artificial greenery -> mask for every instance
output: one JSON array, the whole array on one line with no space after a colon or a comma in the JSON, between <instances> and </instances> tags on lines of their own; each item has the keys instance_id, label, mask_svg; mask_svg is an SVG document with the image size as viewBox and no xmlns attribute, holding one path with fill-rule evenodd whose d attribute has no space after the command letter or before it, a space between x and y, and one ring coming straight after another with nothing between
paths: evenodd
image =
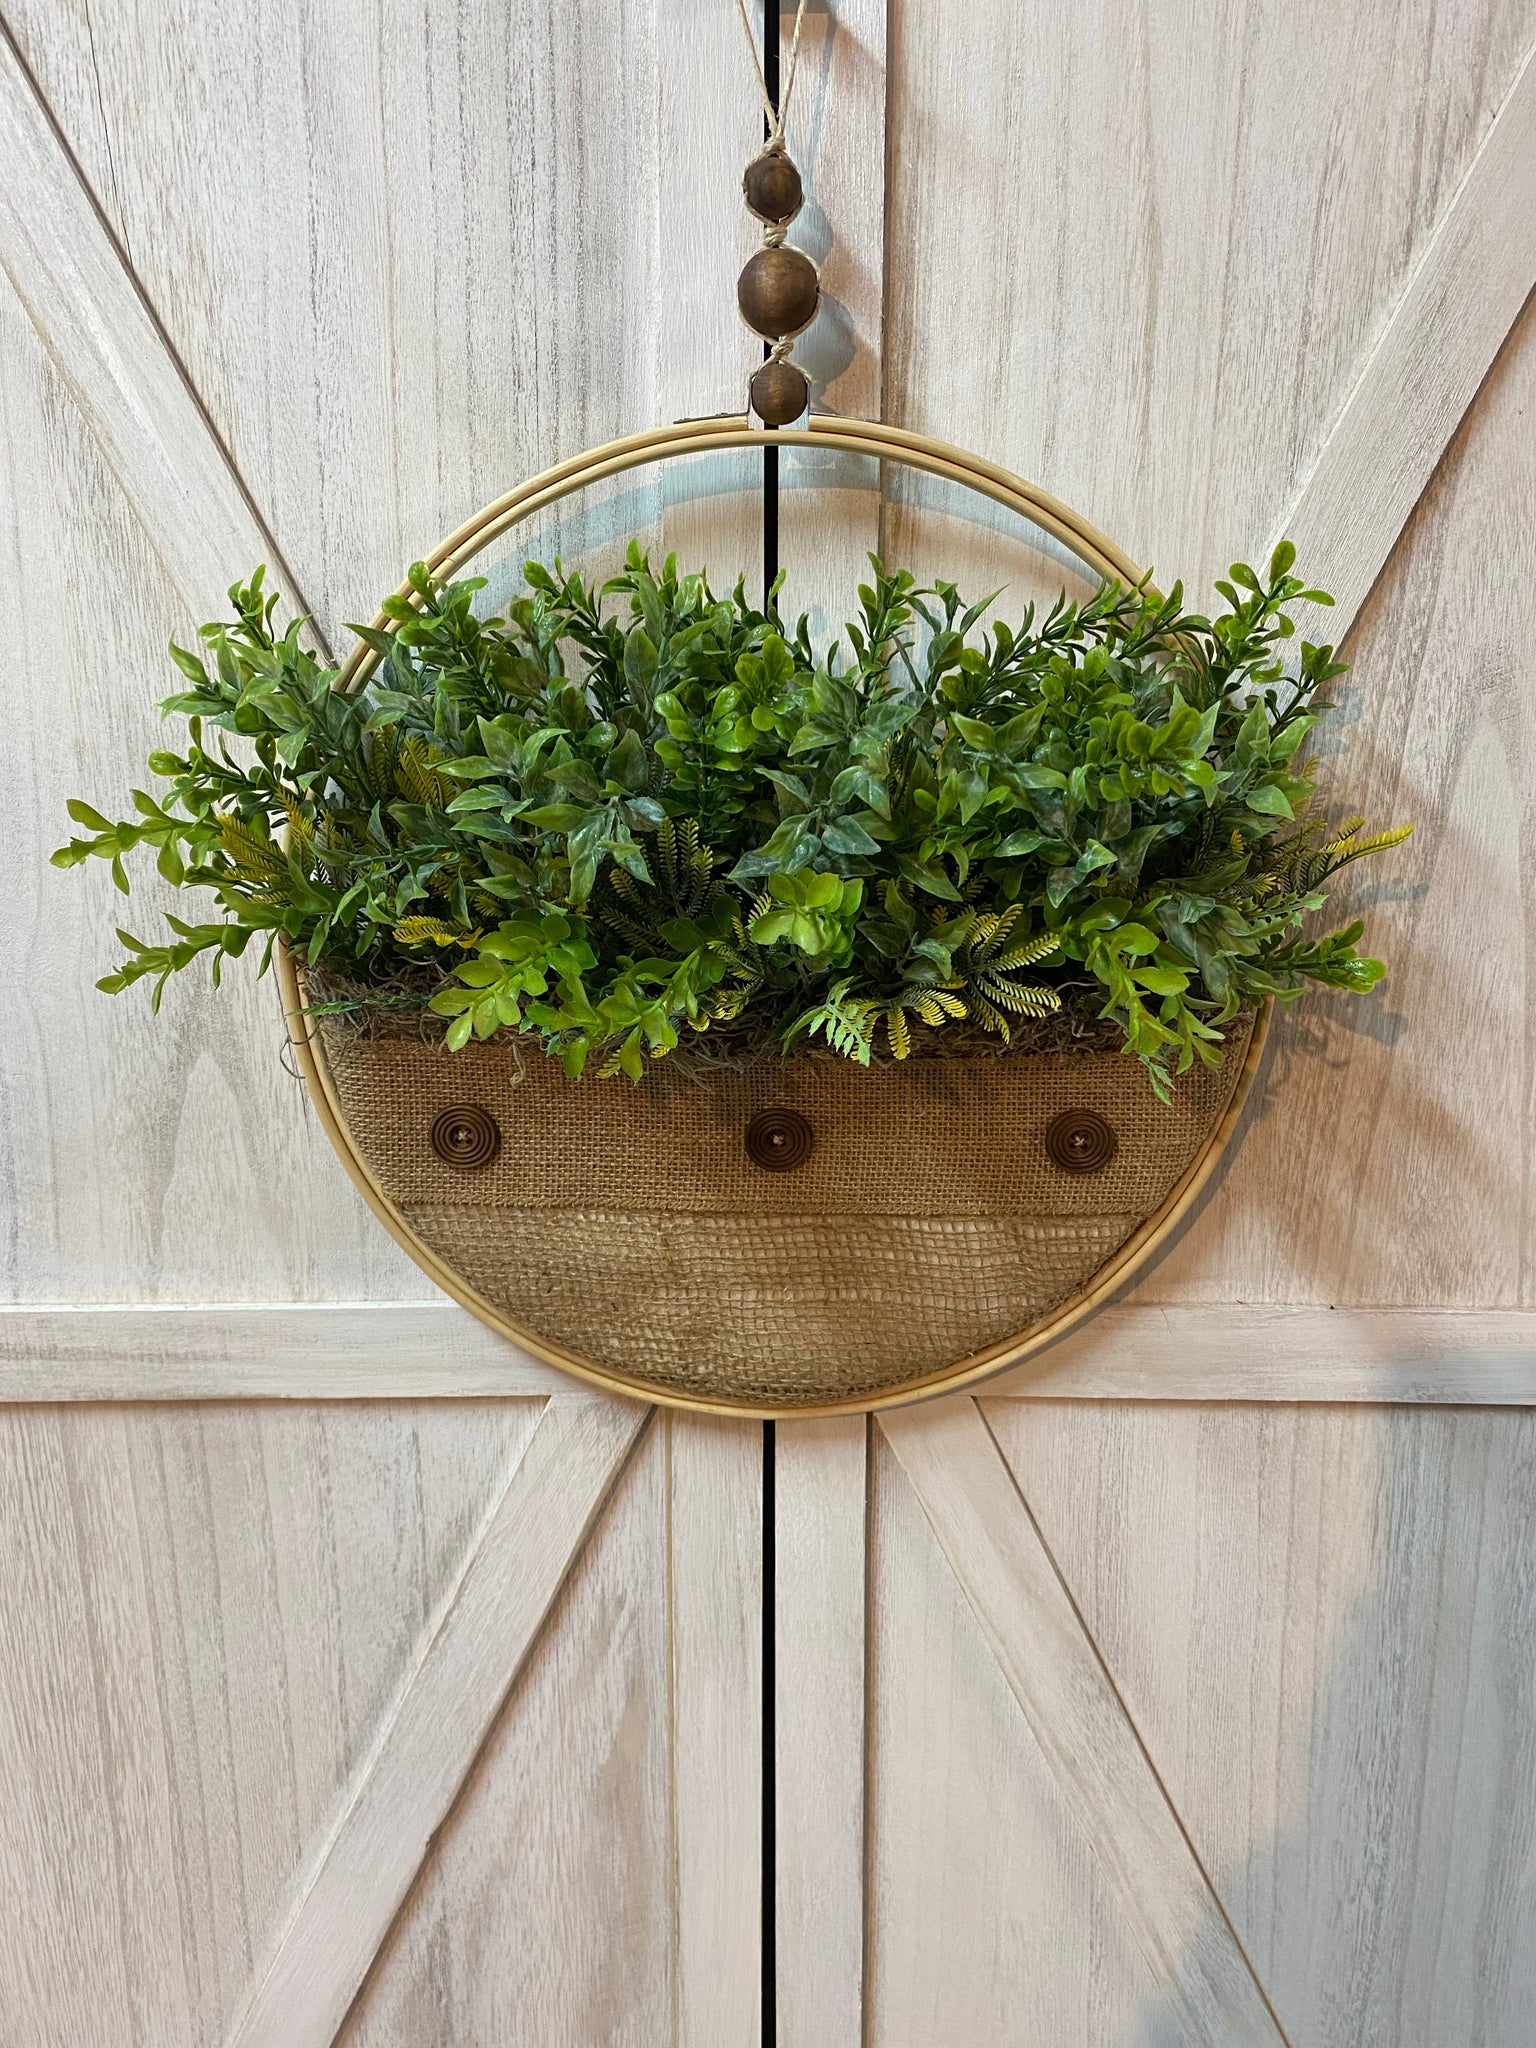
<instances>
[{"instance_id":1,"label":"artificial greenery","mask_svg":"<svg viewBox=\"0 0 1536 2048\"><path fill-rule=\"evenodd\" d=\"M601 587L532 562L504 617L477 617L478 578L443 584L416 566L412 601L387 601L393 632L358 631L383 658L372 682L352 696L301 646L299 620L279 631L261 571L231 592L237 620L201 628L202 654L171 647L189 685L161 707L190 721L187 749L148 757L170 793L134 792L135 818L115 823L75 800L69 814L88 831L52 856L60 867L103 856L126 894L125 853L148 844L168 882L213 890L220 921L171 924L164 946L119 933L129 957L98 984L112 993L152 976L157 1008L166 978L206 953L214 964L279 935L353 1004L418 1004L443 1017L449 1047L507 1032L537 1033L568 1067L641 1077L643 1060L710 1026L793 1047L818 1039L862 1063L980 1028L1008 1039L1011 1021L1088 1001L1148 1066L1159 1093L1196 1058L1220 1060L1224 1025L1245 1005L1313 983L1365 991L1384 970L1355 949L1362 925L1308 937L1301 928L1337 868L1406 836L1316 819L1303 744L1341 667L1329 647L1303 644L1294 671L1280 657L1295 600L1328 601L1291 574L1295 550L1283 542L1264 576L1234 564L1215 618L1185 612L1181 595L1107 584L1090 600L982 628L989 608L876 563L856 620L825 655L768 607L630 551L625 571Z\"/></svg>"}]
</instances>

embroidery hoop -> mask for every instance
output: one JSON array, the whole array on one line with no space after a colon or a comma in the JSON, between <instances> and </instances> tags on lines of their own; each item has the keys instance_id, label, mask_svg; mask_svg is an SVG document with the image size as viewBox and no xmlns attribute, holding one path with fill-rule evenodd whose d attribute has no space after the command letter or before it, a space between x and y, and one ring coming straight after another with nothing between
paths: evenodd
<instances>
[{"instance_id":1,"label":"embroidery hoop","mask_svg":"<svg viewBox=\"0 0 1536 2048\"><path fill-rule=\"evenodd\" d=\"M1030 1358L1080 1324L1145 1265L1192 1208L1234 1137L1263 1055L1272 1005L1259 1009L1233 1093L1196 1156L1160 1207L1135 1230L1078 1293L1019 1334L889 1390L813 1405L776 1406L687 1393L597 1365L515 1321L471 1287L416 1233L378 1183L347 1127L315 1021L306 1015L296 965L285 947L277 948L277 972L295 1058L321 1123L350 1177L384 1227L434 1283L491 1328L536 1357L612 1393L694 1411L770 1419L869 1412L959 1390ZM425 563L438 576L451 577L500 536L548 507L628 470L686 455L775 446L838 452L893 462L969 488L1047 532L1096 575L1138 585L1143 573L1120 548L1065 504L999 465L942 442L885 424L821 416L799 429L755 428L743 415L685 421L601 445L555 466L497 498L443 540ZM363 687L382 656L360 641L340 675L338 687L351 692ZM374 630L390 633L394 623L380 612ZM409 603L419 601L408 582L397 594Z\"/></svg>"}]
</instances>

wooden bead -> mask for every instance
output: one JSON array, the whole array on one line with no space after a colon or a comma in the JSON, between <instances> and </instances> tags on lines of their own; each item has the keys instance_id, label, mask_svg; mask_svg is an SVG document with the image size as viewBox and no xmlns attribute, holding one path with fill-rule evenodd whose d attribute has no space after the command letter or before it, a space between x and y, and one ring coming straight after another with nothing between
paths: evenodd
<instances>
[{"instance_id":1,"label":"wooden bead","mask_svg":"<svg viewBox=\"0 0 1536 2048\"><path fill-rule=\"evenodd\" d=\"M749 327L768 340L791 337L805 328L815 316L819 300L819 285L816 267L802 251L787 247L764 247L751 258L739 276L737 292L739 311Z\"/></svg>"},{"instance_id":2,"label":"wooden bead","mask_svg":"<svg viewBox=\"0 0 1536 2048\"><path fill-rule=\"evenodd\" d=\"M766 152L749 164L743 176L743 190L748 208L760 219L771 224L781 224L793 219L803 205L803 185L798 169L786 154L779 152Z\"/></svg>"},{"instance_id":3,"label":"wooden bead","mask_svg":"<svg viewBox=\"0 0 1536 2048\"><path fill-rule=\"evenodd\" d=\"M749 397L752 410L769 427L785 426L805 413L809 397L809 381L802 370L788 361L769 361L758 370L749 383Z\"/></svg>"}]
</instances>

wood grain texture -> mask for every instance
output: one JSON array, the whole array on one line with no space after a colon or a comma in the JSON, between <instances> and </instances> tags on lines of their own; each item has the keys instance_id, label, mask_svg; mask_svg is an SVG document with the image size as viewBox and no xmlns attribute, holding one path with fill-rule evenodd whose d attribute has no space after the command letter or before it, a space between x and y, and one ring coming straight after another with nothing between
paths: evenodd
<instances>
[{"instance_id":1,"label":"wood grain texture","mask_svg":"<svg viewBox=\"0 0 1536 2048\"><path fill-rule=\"evenodd\" d=\"M1525 1309L1536 1303L1536 1079L1525 999L1536 941L1532 824L1536 816L1536 699L1530 650L1536 635L1536 451L1528 424L1536 397L1536 310L1523 316L1357 624L1349 645L1354 664L1321 762L1335 810L1417 821L1416 837L1370 875L1357 868L1332 899L1340 914L1365 916L1368 948L1388 961L1388 978L1369 999L1309 999L1278 1021L1247 1129L1198 1222L1140 1282L1135 1301L1239 1300L1353 1307Z\"/></svg>"},{"instance_id":2,"label":"wood grain texture","mask_svg":"<svg viewBox=\"0 0 1536 2048\"><path fill-rule=\"evenodd\" d=\"M335 1399L581 1395L582 1385L502 1340L444 1297L433 1301L103 1308L68 1306L0 1309L0 1401Z\"/></svg>"},{"instance_id":3,"label":"wood grain texture","mask_svg":"<svg viewBox=\"0 0 1536 2048\"><path fill-rule=\"evenodd\" d=\"M583 1385L522 1352L448 1301L104 1308L71 1305L0 1309L0 1402L70 1401L457 1399L584 1392ZM1038 1357L985 1383L985 1393L1014 1398L1185 1401L1376 1401L1536 1406L1536 1316L1527 1310L1343 1309L1254 1304L1135 1305L1109 1307ZM840 1467L832 1463L827 1483L838 1496Z\"/></svg>"},{"instance_id":4,"label":"wood grain texture","mask_svg":"<svg viewBox=\"0 0 1536 2048\"><path fill-rule=\"evenodd\" d=\"M774 1725L776 1816L776 2038L781 2048L860 2048L863 2038L866 1644L867 1419L856 1417L778 1423L775 1428Z\"/></svg>"},{"instance_id":5,"label":"wood grain texture","mask_svg":"<svg viewBox=\"0 0 1536 2048\"><path fill-rule=\"evenodd\" d=\"M1299 491L1536 38L1532 0L1410 0L1388 12L1366 0L1264 14L1233 0L1202 11L1196 33L1175 10L1104 0L1074 10L977 0L959 37L931 0L901 0L890 39L892 276L885 351L889 418L978 448L1049 485L1143 561L1201 594L1234 554L1259 549Z\"/></svg>"},{"instance_id":6,"label":"wood grain texture","mask_svg":"<svg viewBox=\"0 0 1536 2048\"><path fill-rule=\"evenodd\" d=\"M231 2048L329 2048L470 1771L645 1423L643 1407L552 1399L497 1498L456 1584L330 1826L314 1846L274 1940L253 1974L250 1996L227 2036Z\"/></svg>"},{"instance_id":7,"label":"wood grain texture","mask_svg":"<svg viewBox=\"0 0 1536 2048\"><path fill-rule=\"evenodd\" d=\"M973 1400L963 1398L877 1419L918 1500L1080 1829L1093 1849L1133 1938L1142 1951L1180 2039L1203 2048L1284 2047L1272 2012L1104 1664Z\"/></svg>"},{"instance_id":8,"label":"wood grain texture","mask_svg":"<svg viewBox=\"0 0 1536 2048\"><path fill-rule=\"evenodd\" d=\"M994 1403L985 1410L1295 2048L1525 2048L1536 2016L1536 1672L1529 1652L1536 1611L1530 1522L1536 1501L1536 1417L1396 1409L1135 1409Z\"/></svg>"},{"instance_id":9,"label":"wood grain texture","mask_svg":"<svg viewBox=\"0 0 1536 2048\"><path fill-rule=\"evenodd\" d=\"M655 347L654 423L744 411L747 382L761 358L761 344L741 320L735 301L735 280L755 241L739 187L743 168L762 146L762 110L751 61L736 10L708 0L678 0L668 10L655 61L659 159L668 166L665 191L657 196L657 291L654 305L641 317ZM689 457L655 471L663 544L688 569L707 569L714 588L729 590L742 575L754 600L762 597L762 460L752 451ZM626 431L652 422L632 417Z\"/></svg>"},{"instance_id":10,"label":"wood grain texture","mask_svg":"<svg viewBox=\"0 0 1536 2048\"><path fill-rule=\"evenodd\" d=\"M1111 1886L1067 1802L884 1435L877 1426L871 1435L866 2041L874 2048L1068 2048L1118 2048L1182 2038L1137 2024L1160 2013L1156 1983L1120 1912Z\"/></svg>"},{"instance_id":11,"label":"wood grain texture","mask_svg":"<svg viewBox=\"0 0 1536 2048\"><path fill-rule=\"evenodd\" d=\"M806 204L790 229L789 242L806 250L821 268L822 309L793 352L812 381L811 410L873 420L883 418L883 347L885 286L886 0L832 0L806 17L798 73L788 119L787 142L805 180ZM867 555L881 546L882 482L879 465L865 458L786 450L780 457L780 560L786 576L782 606L790 620L807 611L817 643L841 633L868 570ZM792 7L783 20L787 43Z\"/></svg>"},{"instance_id":12,"label":"wood grain texture","mask_svg":"<svg viewBox=\"0 0 1536 2048\"><path fill-rule=\"evenodd\" d=\"M12 651L0 674L0 703L13 793L0 816L0 850L16 882L0 911L5 956L27 996L0 1042L0 1170L6 1214L0 1241L0 1298L103 1301L409 1298L422 1288L409 1261L376 1231L280 1061L286 1035L274 989L243 968L215 993L201 973L189 974L155 1019L141 988L114 1002L92 987L118 956L115 923L152 938L174 896L147 860L136 864L132 899L118 897L104 865L66 874L47 866L47 852L71 834L64 801L77 794L118 815L163 730L153 704L169 685L166 640L189 638L193 621L8 283L0 282L0 630ZM217 1216L239 1219L222 1231L209 1228Z\"/></svg>"},{"instance_id":13,"label":"wood grain texture","mask_svg":"<svg viewBox=\"0 0 1536 2048\"><path fill-rule=\"evenodd\" d=\"M667 1465L665 1429L649 1429L533 1652L511 1710L498 1722L340 2038L344 2048L481 2048L526 2042L649 2048L671 2042L676 1938L672 1881L668 1620L666 1601Z\"/></svg>"},{"instance_id":14,"label":"wood grain texture","mask_svg":"<svg viewBox=\"0 0 1536 2048\"><path fill-rule=\"evenodd\" d=\"M0 1737L8 1787L0 1805L0 2002L5 2040L19 2048L180 2048L217 2042L314 1831L321 1827L392 1703L402 1671L451 1586L508 1464L529 1441L541 1403L510 1401L463 1407L251 1407L5 1411L0 1414Z\"/></svg>"},{"instance_id":15,"label":"wood grain texture","mask_svg":"<svg viewBox=\"0 0 1536 2048\"><path fill-rule=\"evenodd\" d=\"M18 40L90 175L208 411L333 636L478 503L558 457L651 420L655 404L659 155L654 9L623 0L552 10L531 0L430 0L383 17L348 0L313 7L296 0L181 0L78 13L24 0L9 13ZM219 587L251 563L243 547Z\"/></svg>"},{"instance_id":16,"label":"wood grain texture","mask_svg":"<svg viewBox=\"0 0 1536 2048\"><path fill-rule=\"evenodd\" d=\"M1291 513L1273 537L1290 536L1302 558L1325 576L1336 607L1327 617L1310 607L1305 622L1315 638L1344 639L1536 282L1536 50L1533 46L1454 196L1423 247L1406 288L1347 400Z\"/></svg>"},{"instance_id":17,"label":"wood grain texture","mask_svg":"<svg viewBox=\"0 0 1536 2048\"><path fill-rule=\"evenodd\" d=\"M0 263L184 605L200 616L224 610L226 589L238 573L267 558L293 583L274 538L224 452L172 347L70 158L9 34L0 29L0 142L8 167L0 194Z\"/></svg>"},{"instance_id":18,"label":"wood grain texture","mask_svg":"<svg viewBox=\"0 0 1536 2048\"><path fill-rule=\"evenodd\" d=\"M674 2032L677 2048L755 2048L760 2039L761 1987L762 1474L763 1425L674 1414L665 1417L669 1448L669 1497L673 1806L677 1948Z\"/></svg>"},{"instance_id":19,"label":"wood grain texture","mask_svg":"<svg viewBox=\"0 0 1536 2048\"><path fill-rule=\"evenodd\" d=\"M985 1395L1074 1400L1362 1402L1536 1406L1536 1318L1525 1310L1337 1309L1258 1304L1140 1305L1135 1300L1107 1308L1040 1357L985 1384Z\"/></svg>"}]
</instances>

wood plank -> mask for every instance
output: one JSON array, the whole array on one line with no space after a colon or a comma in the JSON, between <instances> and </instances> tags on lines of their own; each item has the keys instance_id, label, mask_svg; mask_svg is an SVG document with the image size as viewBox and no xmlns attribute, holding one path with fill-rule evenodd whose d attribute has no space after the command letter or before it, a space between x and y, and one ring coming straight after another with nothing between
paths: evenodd
<instances>
[{"instance_id":1,"label":"wood plank","mask_svg":"<svg viewBox=\"0 0 1536 2048\"><path fill-rule=\"evenodd\" d=\"M464 2048L470 2044L570 2043L570 2048L644 2048L671 2043L675 1947L670 1769L666 1431L653 1427L647 1433L540 1637L510 1711L495 1727L339 2039L338 2048Z\"/></svg>"},{"instance_id":2,"label":"wood plank","mask_svg":"<svg viewBox=\"0 0 1536 2048\"><path fill-rule=\"evenodd\" d=\"M53 362L88 424L171 581L195 617L217 616L227 609L225 593L234 578L263 560L273 564L300 611L309 609L275 539L221 443L183 367L41 101L9 32L0 28L0 140L8 171L0 186L0 262Z\"/></svg>"},{"instance_id":3,"label":"wood plank","mask_svg":"<svg viewBox=\"0 0 1536 2048\"><path fill-rule=\"evenodd\" d=\"M450 1302L360 1302L101 1307L70 1304L0 1308L0 1402L475 1399L560 1392L570 1398L606 1398L509 1344ZM1039 1357L981 1384L986 1398L1165 1401L1401 1402L1536 1406L1536 1312L1528 1310L1336 1309L1280 1304L1140 1304L1134 1301L1106 1308Z\"/></svg>"},{"instance_id":4,"label":"wood plank","mask_svg":"<svg viewBox=\"0 0 1536 2048\"><path fill-rule=\"evenodd\" d=\"M865 2038L880 2048L1126 2048L1181 2039L1161 2018L1156 1980L1125 1924L1114 1893L1029 1725L883 1432L871 1431L867 1753Z\"/></svg>"},{"instance_id":5,"label":"wood plank","mask_svg":"<svg viewBox=\"0 0 1536 2048\"><path fill-rule=\"evenodd\" d=\"M653 79L662 42L652 19L619 0L591 0L578 11L525 0L426 1L384 22L359 8L257 0L216 33L200 0L92 12L89 22L44 0L16 0L6 14L197 389L338 647L346 620L366 617L406 567L480 504L555 460L653 421L655 410L659 144ZM604 539L576 517L531 536L576 563ZM654 511L644 492L617 516L643 530ZM220 589L259 557L244 547L224 565ZM504 567L522 562L521 543L498 558Z\"/></svg>"},{"instance_id":6,"label":"wood plank","mask_svg":"<svg viewBox=\"0 0 1536 2048\"><path fill-rule=\"evenodd\" d=\"M253 955L214 992L203 969L189 971L155 1018L143 985L113 1001L92 984L122 957L115 924L155 940L164 907L198 916L208 903L178 896L141 855L126 903L100 861L72 874L50 868L46 855L73 831L64 802L78 795L118 817L133 786L145 787L145 755L165 737L154 701L176 684L165 643L189 638L192 619L9 283L0 276L0 500L21 512L0 523L0 635L13 652L0 674L0 714L14 786L15 885L0 913L0 941L27 998L0 1043L7 1225L0 1235L0 1299L53 1301L419 1299L426 1290L411 1263L374 1225L281 1061L286 1034L273 981L257 981ZM50 592L46 632L37 625L37 593Z\"/></svg>"},{"instance_id":7,"label":"wood plank","mask_svg":"<svg viewBox=\"0 0 1536 2048\"><path fill-rule=\"evenodd\" d=\"M675 0L657 45L657 148L666 172L666 197L658 215L658 288L653 311L657 421L745 412L747 385L762 348L740 318L735 299L736 278L755 240L740 190L742 171L761 145L764 116L737 9L708 0ZM744 575L750 596L760 600L763 558L762 463L755 450L683 458L654 471L662 512L663 544L686 570L707 569L713 588L727 591Z\"/></svg>"},{"instance_id":8,"label":"wood plank","mask_svg":"<svg viewBox=\"0 0 1536 2048\"><path fill-rule=\"evenodd\" d=\"M879 1422L927 1518L1156 1979L1179 2038L1200 2048L1285 2048L1273 2014L1126 1711L1005 1463L972 1400L964 1399L882 1416Z\"/></svg>"},{"instance_id":9,"label":"wood plank","mask_svg":"<svg viewBox=\"0 0 1536 2048\"><path fill-rule=\"evenodd\" d=\"M677 2048L758 2048L761 2010L762 1744L762 1425L673 1414L668 1417L673 1800L677 1937L675 2035Z\"/></svg>"},{"instance_id":10,"label":"wood plank","mask_svg":"<svg viewBox=\"0 0 1536 2048\"><path fill-rule=\"evenodd\" d=\"M291 1906L253 1978L247 2003L226 2037L230 2048L329 2048L528 1657L543 1624L638 1440L649 1411L636 1404L551 1400L472 1547L457 1585L329 1829L315 1845Z\"/></svg>"},{"instance_id":11,"label":"wood plank","mask_svg":"<svg viewBox=\"0 0 1536 2048\"><path fill-rule=\"evenodd\" d=\"M806 16L796 83L788 114L786 141L804 179L807 202L789 231L789 244L805 249L821 267L822 305L815 322L795 343L794 356L812 379L811 409L875 421L883 417L887 0L829 0ZM787 573L781 606L791 621L807 610L817 647L841 632L868 572L867 555L881 547L883 484L880 465L867 459L788 449L780 454L780 560ZM786 57L794 6L787 3L782 18Z\"/></svg>"},{"instance_id":12,"label":"wood plank","mask_svg":"<svg viewBox=\"0 0 1536 2048\"><path fill-rule=\"evenodd\" d=\"M449 1301L331 1302L169 1306L0 1308L0 1401L382 1399L446 1396L583 1395L583 1384L510 1345Z\"/></svg>"},{"instance_id":13,"label":"wood plank","mask_svg":"<svg viewBox=\"0 0 1536 2048\"><path fill-rule=\"evenodd\" d=\"M1107 1308L1044 1354L982 1385L982 1396L1089 1400L1278 1402L1381 1402L1536 1405L1536 1314L1526 1310L1338 1309L1263 1304L1141 1305L1134 1302Z\"/></svg>"},{"instance_id":14,"label":"wood plank","mask_svg":"<svg viewBox=\"0 0 1536 2048\"><path fill-rule=\"evenodd\" d=\"M1536 1415L1394 1409L1119 1409L997 1404L986 1412L1172 1797L1296 2048L1526 2048L1536 2007L1536 1896L1529 1865L1536 1828L1536 1580L1531 1571Z\"/></svg>"},{"instance_id":15,"label":"wood plank","mask_svg":"<svg viewBox=\"0 0 1536 2048\"><path fill-rule=\"evenodd\" d=\"M867 1467L868 1424L864 1416L780 1423L775 1430L775 1526L774 1633L776 1842L776 2038L781 2048L858 2048L864 2036L865 1695Z\"/></svg>"},{"instance_id":16,"label":"wood plank","mask_svg":"<svg viewBox=\"0 0 1536 2048\"><path fill-rule=\"evenodd\" d=\"M1198 37L1168 34L1124 0L1093 10L1020 8L1008 0L972 0L963 37L936 34L922 9L894 8L890 47L892 272L886 351L889 418L980 450L1043 484L1200 603L1234 555L1257 549L1298 495L1367 358L1498 113L1536 35L1530 0L1404 0L1394 11L1309 0L1275 14L1235 6L1203 16ZM971 570L959 510L932 550L899 557L925 575L936 566L978 597L994 585L980 534ZM1481 320L1479 279L1452 324ZM1502 205L1514 208L1529 191L1528 160ZM1079 117L1087 95L1099 112L1090 134Z\"/></svg>"},{"instance_id":17,"label":"wood plank","mask_svg":"<svg viewBox=\"0 0 1536 2048\"><path fill-rule=\"evenodd\" d=\"M1336 599L1329 613L1311 606L1303 629L1337 644L1344 639L1536 283L1536 50L1533 46L1445 213L1419 252L1411 279L1360 373L1291 512L1274 533L1294 540L1300 560Z\"/></svg>"},{"instance_id":18,"label":"wood plank","mask_svg":"<svg viewBox=\"0 0 1536 2048\"><path fill-rule=\"evenodd\" d=\"M1529 1310L1536 1305L1536 1074L1527 994L1535 872L1526 821L1536 802L1536 527L1514 510L1536 502L1536 304L1531 305L1497 363L1350 637L1352 664L1321 760L1332 814L1363 812L1380 823L1416 820L1415 837L1388 859L1348 870L1330 899L1331 919L1364 918L1366 950L1387 961L1387 979L1365 999L1317 992L1278 1020L1245 1131L1198 1217L1138 1285L1138 1301L1289 1303L1321 1309Z\"/></svg>"},{"instance_id":19,"label":"wood plank","mask_svg":"<svg viewBox=\"0 0 1536 2048\"><path fill-rule=\"evenodd\" d=\"M357 1760L364 1752L514 1457L533 1432L542 1402L501 1401L465 1408L403 1402L357 1407L10 1408L0 1414L0 1553L0 1731L9 1775L0 1808L0 2007L7 2043L69 2043L71 2048L188 2048L217 2041L314 1832L324 1826Z\"/></svg>"}]
</instances>

